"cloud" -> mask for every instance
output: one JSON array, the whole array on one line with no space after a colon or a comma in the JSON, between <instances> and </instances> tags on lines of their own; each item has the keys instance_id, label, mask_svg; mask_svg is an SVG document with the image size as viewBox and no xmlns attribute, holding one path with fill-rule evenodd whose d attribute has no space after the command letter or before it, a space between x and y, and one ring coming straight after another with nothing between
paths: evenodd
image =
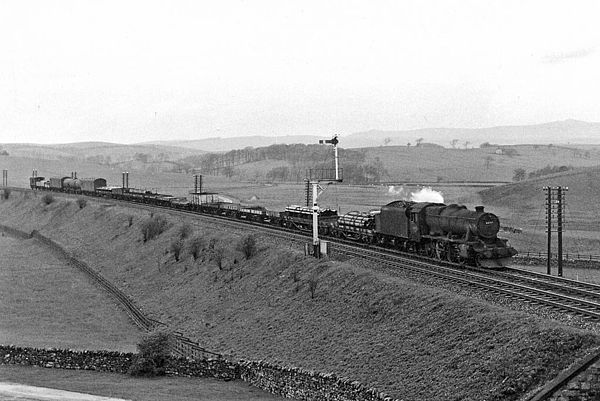
<instances>
[{"instance_id":1,"label":"cloud","mask_svg":"<svg viewBox=\"0 0 600 401\"><path fill-rule=\"evenodd\" d=\"M579 49L567 52L562 52L545 55L541 60L546 63L551 63L551 64L564 62L572 59L583 58L588 56L597 50L597 46L592 47Z\"/></svg>"}]
</instances>

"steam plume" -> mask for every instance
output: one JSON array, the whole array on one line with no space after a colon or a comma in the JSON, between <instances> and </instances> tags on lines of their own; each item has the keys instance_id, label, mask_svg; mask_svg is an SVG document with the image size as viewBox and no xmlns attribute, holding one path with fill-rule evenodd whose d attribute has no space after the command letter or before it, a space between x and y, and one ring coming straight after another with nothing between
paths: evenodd
<instances>
[{"instance_id":1,"label":"steam plume","mask_svg":"<svg viewBox=\"0 0 600 401\"><path fill-rule=\"evenodd\" d=\"M408 200L418 202L424 202L443 203L444 201L443 195L441 192L434 190L430 187L424 187L412 192L408 190L402 186L397 187L393 186L389 186L388 190L388 194L397 196L404 200Z\"/></svg>"}]
</instances>

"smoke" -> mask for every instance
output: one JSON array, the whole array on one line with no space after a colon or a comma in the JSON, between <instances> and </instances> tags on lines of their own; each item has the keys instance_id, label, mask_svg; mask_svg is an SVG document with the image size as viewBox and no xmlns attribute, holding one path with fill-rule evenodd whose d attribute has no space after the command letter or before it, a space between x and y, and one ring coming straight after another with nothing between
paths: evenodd
<instances>
[{"instance_id":1,"label":"smoke","mask_svg":"<svg viewBox=\"0 0 600 401\"><path fill-rule=\"evenodd\" d=\"M443 193L434 190L430 187L424 187L412 192L408 190L402 186L398 187L393 186L389 186L388 190L388 194L396 196L403 200L408 200L417 202L421 202L444 203Z\"/></svg>"}]
</instances>

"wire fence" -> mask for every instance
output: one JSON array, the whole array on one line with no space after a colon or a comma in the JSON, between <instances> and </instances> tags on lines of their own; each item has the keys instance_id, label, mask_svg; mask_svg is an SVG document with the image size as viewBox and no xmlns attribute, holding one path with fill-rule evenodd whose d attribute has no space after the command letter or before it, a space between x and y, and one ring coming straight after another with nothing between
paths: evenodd
<instances>
[{"instance_id":1,"label":"wire fence","mask_svg":"<svg viewBox=\"0 0 600 401\"><path fill-rule=\"evenodd\" d=\"M563 260L593 261L600 261L600 255L573 253L567 252L563 253ZM547 252L531 251L520 251L518 256L522 257L535 258L540 258L547 259L548 255ZM551 259L558 259L558 255L556 252L551 254Z\"/></svg>"}]
</instances>

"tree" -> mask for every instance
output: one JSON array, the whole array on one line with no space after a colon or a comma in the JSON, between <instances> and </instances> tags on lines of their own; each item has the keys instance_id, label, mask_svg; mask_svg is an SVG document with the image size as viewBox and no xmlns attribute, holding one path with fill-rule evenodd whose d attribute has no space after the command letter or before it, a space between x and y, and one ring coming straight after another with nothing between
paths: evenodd
<instances>
[{"instance_id":1,"label":"tree","mask_svg":"<svg viewBox=\"0 0 600 401\"><path fill-rule=\"evenodd\" d=\"M150 155L149 154L141 153L137 153L133 156L136 158L134 159L143 163L147 163L149 161L150 157Z\"/></svg>"},{"instance_id":2,"label":"tree","mask_svg":"<svg viewBox=\"0 0 600 401\"><path fill-rule=\"evenodd\" d=\"M234 174L234 171L232 166L228 165L229 166L224 167L222 171L225 176L230 179Z\"/></svg>"},{"instance_id":3,"label":"tree","mask_svg":"<svg viewBox=\"0 0 600 401\"><path fill-rule=\"evenodd\" d=\"M492 161L493 161L493 157L491 155L487 155L484 159L485 163L485 168L488 169L489 169L490 166Z\"/></svg>"},{"instance_id":4,"label":"tree","mask_svg":"<svg viewBox=\"0 0 600 401\"><path fill-rule=\"evenodd\" d=\"M414 146L419 147L421 145L424 139L424 138L421 137L421 138L416 139L415 143L417 144Z\"/></svg>"},{"instance_id":5,"label":"tree","mask_svg":"<svg viewBox=\"0 0 600 401\"><path fill-rule=\"evenodd\" d=\"M392 142L392 138L388 137L386 137L383 142L384 142L385 147L386 146L390 143Z\"/></svg>"},{"instance_id":6,"label":"tree","mask_svg":"<svg viewBox=\"0 0 600 401\"><path fill-rule=\"evenodd\" d=\"M450 143L453 149L456 149L457 145L458 145L459 141L458 139L454 139L450 141Z\"/></svg>"},{"instance_id":7,"label":"tree","mask_svg":"<svg viewBox=\"0 0 600 401\"><path fill-rule=\"evenodd\" d=\"M525 169L521 168L518 168L514 170L513 181L521 181L525 179L526 172Z\"/></svg>"}]
</instances>

